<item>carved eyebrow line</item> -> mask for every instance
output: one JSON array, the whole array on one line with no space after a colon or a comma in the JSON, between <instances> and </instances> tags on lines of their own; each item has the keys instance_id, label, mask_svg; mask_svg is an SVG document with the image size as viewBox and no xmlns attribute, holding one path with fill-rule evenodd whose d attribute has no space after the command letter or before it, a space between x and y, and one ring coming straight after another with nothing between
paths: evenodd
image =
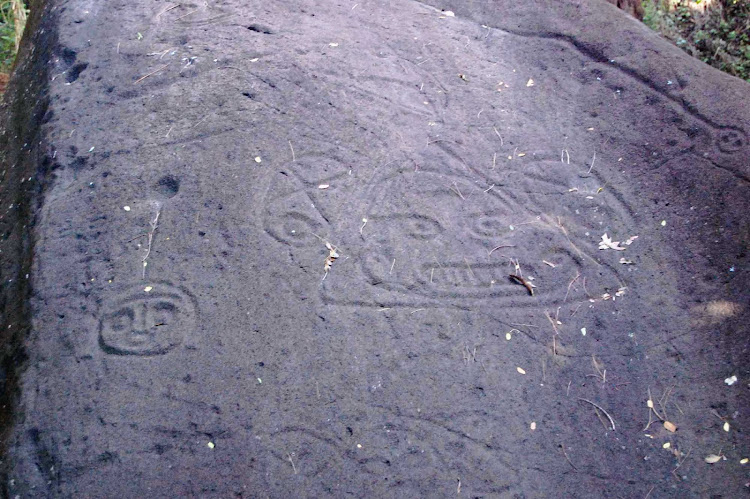
<instances>
[{"instance_id":1,"label":"carved eyebrow line","mask_svg":"<svg viewBox=\"0 0 750 499\"><path fill-rule=\"evenodd\" d=\"M185 302L184 298L174 293L162 292L149 292L151 293L140 295L131 295L117 303L111 304L110 307L115 309L121 307L128 306L133 303L154 302L159 302L159 301L179 304Z\"/></svg>"}]
</instances>

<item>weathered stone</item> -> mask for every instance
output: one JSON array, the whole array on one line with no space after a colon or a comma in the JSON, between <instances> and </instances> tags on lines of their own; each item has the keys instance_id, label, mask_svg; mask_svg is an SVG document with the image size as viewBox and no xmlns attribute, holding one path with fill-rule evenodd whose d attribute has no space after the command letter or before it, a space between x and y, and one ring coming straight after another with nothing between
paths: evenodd
<instances>
[{"instance_id":1,"label":"weathered stone","mask_svg":"<svg viewBox=\"0 0 750 499\"><path fill-rule=\"evenodd\" d=\"M740 437L747 426L748 320L748 85L692 59L632 18L600 2L207 2L75 1L38 3L6 98L0 193L0 294L2 357L3 496L15 497L329 497L646 497L737 497L745 493L745 474L737 462L750 451ZM701 459L720 450L728 459L709 467ZM670 434L658 417L677 425Z\"/></svg>"}]
</instances>

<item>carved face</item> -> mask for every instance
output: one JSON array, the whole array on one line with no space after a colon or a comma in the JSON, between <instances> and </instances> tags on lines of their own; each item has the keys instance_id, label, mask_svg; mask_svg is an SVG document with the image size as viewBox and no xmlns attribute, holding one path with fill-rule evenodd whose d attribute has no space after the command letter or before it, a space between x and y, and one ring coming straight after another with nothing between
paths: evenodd
<instances>
[{"instance_id":1,"label":"carved face","mask_svg":"<svg viewBox=\"0 0 750 499\"><path fill-rule=\"evenodd\" d=\"M183 343L187 330L193 327L195 311L190 299L180 290L164 284L154 284L146 293L144 284L132 289L107 305L101 317L99 343L105 352L117 355L136 355L147 356L164 354Z\"/></svg>"},{"instance_id":2,"label":"carved face","mask_svg":"<svg viewBox=\"0 0 750 499\"><path fill-rule=\"evenodd\" d=\"M332 178L330 191L320 192L316 185L327 179L297 183L296 189L289 182L285 193L273 192L267 207L266 231L279 241L307 254L320 254L322 275L323 243L311 234L327 235L354 264L337 274L338 262L319 289L327 303L379 306L473 306L482 303L493 309L550 306L590 298L582 292L568 294L568 286L577 274L587 277L587 291L593 295L616 291L625 284L615 261L603 261L595 246L603 233L614 230L624 240L634 226L630 209L612 188L601 189L607 182L561 161L529 160L488 172L477 172L461 166L447 169L445 160L436 160L437 168L416 168L408 161L370 176L367 182L353 181L344 173ZM513 262L518 261L523 276L536 286L534 296L508 276L519 273ZM327 198L337 202L333 208Z\"/></svg>"},{"instance_id":3,"label":"carved face","mask_svg":"<svg viewBox=\"0 0 750 499\"><path fill-rule=\"evenodd\" d=\"M425 299L458 302L492 299L492 305L521 307L562 301L571 278L587 264L589 245L580 242L576 245L566 237L566 232L576 222L572 220L564 231L555 217L527 208L541 204L509 195L507 188L498 187L485 191L486 187L461 176L428 171L402 172L379 184L373 193L365 236L367 249L361 261L362 272L370 286L401 295L410 295L419 301ZM513 261L517 261L524 276L537 286L534 297L508 277L518 272ZM609 267L599 266L600 284L617 289L619 281ZM514 192L540 194L544 186L518 186ZM561 206L556 213L565 213Z\"/></svg>"}]
</instances>

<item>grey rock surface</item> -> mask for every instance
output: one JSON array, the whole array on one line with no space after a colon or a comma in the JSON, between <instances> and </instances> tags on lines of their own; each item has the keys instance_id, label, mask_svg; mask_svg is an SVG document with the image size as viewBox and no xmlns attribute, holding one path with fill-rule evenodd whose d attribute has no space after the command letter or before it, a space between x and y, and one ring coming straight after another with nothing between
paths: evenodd
<instances>
[{"instance_id":1,"label":"grey rock surface","mask_svg":"<svg viewBox=\"0 0 750 499\"><path fill-rule=\"evenodd\" d=\"M0 195L0 340L2 344L2 491L7 497L740 497L747 494L749 456L748 268L750 152L747 135L750 86L690 58L614 6L598 1L196 2L51 0L37 4L5 104ZM711 465L703 460L711 453L727 458Z\"/></svg>"}]
</instances>

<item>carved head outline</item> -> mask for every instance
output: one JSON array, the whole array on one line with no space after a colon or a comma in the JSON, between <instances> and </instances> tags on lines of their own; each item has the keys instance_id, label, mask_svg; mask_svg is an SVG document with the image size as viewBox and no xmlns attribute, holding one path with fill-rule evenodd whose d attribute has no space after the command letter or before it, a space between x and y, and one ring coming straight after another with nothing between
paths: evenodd
<instances>
[{"instance_id":1,"label":"carved head outline","mask_svg":"<svg viewBox=\"0 0 750 499\"><path fill-rule=\"evenodd\" d=\"M133 286L113 300L105 305L100 317L99 330L99 346L107 353L117 355L152 356L165 354L182 344L195 326L196 307L194 301L187 292L165 283L152 283Z\"/></svg>"}]
</instances>

